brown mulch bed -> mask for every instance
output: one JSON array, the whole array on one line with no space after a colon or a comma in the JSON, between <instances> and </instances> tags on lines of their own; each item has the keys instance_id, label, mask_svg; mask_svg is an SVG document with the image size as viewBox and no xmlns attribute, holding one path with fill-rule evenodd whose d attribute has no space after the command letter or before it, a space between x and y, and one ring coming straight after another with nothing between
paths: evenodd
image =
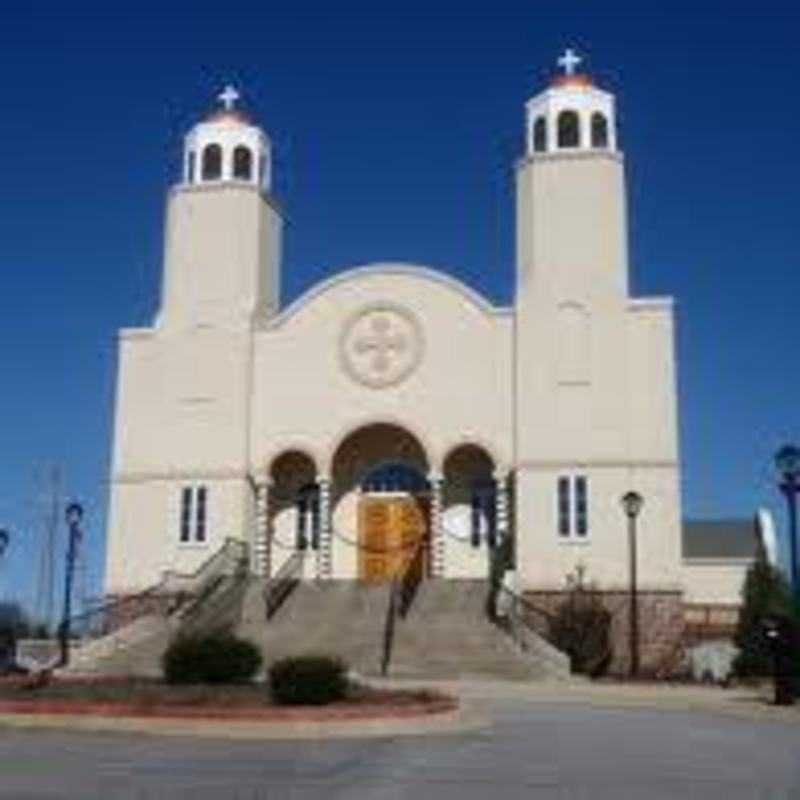
<instances>
[{"instance_id":1,"label":"brown mulch bed","mask_svg":"<svg viewBox=\"0 0 800 800\"><path fill-rule=\"evenodd\" d=\"M79 715L277 721L307 721L405 718L431 715L454 710L459 706L455 698L429 690L384 690L354 685L346 699L324 706L278 706L273 703L265 684L213 686L171 686L158 681L134 680L128 678L112 679L57 679L32 689L28 678L6 678L0 680L0 714Z\"/></svg>"}]
</instances>

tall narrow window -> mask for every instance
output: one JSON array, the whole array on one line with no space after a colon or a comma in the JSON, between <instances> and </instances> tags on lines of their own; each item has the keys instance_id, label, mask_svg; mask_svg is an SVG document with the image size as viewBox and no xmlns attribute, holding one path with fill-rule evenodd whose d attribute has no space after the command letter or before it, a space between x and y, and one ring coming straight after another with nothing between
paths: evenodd
<instances>
[{"instance_id":1,"label":"tall narrow window","mask_svg":"<svg viewBox=\"0 0 800 800\"><path fill-rule=\"evenodd\" d=\"M181 489L180 526L180 543L195 543L202 544L206 542L208 529L207 520L207 504L208 492L205 486L194 487L186 486Z\"/></svg>"},{"instance_id":2,"label":"tall narrow window","mask_svg":"<svg viewBox=\"0 0 800 800\"><path fill-rule=\"evenodd\" d=\"M591 139L592 147L600 149L608 147L608 122L605 116L599 112L595 112L592 116L591 121Z\"/></svg>"},{"instance_id":3,"label":"tall narrow window","mask_svg":"<svg viewBox=\"0 0 800 800\"><path fill-rule=\"evenodd\" d=\"M578 537L586 537L588 530L588 522L587 477L578 475L575 479L575 532Z\"/></svg>"},{"instance_id":4,"label":"tall narrow window","mask_svg":"<svg viewBox=\"0 0 800 800\"><path fill-rule=\"evenodd\" d=\"M193 492L190 487L183 487L181 494L180 531L180 542L189 542L191 538L192 516L192 508Z\"/></svg>"},{"instance_id":5,"label":"tall narrow window","mask_svg":"<svg viewBox=\"0 0 800 800\"><path fill-rule=\"evenodd\" d=\"M202 180L206 181L219 180L222 174L222 150L219 144L210 144L205 147L202 158Z\"/></svg>"},{"instance_id":6,"label":"tall narrow window","mask_svg":"<svg viewBox=\"0 0 800 800\"><path fill-rule=\"evenodd\" d=\"M234 149L233 156L233 178L243 180L251 180L252 174L252 155L250 150L246 146L239 145Z\"/></svg>"},{"instance_id":7,"label":"tall narrow window","mask_svg":"<svg viewBox=\"0 0 800 800\"><path fill-rule=\"evenodd\" d=\"M577 112L569 110L562 111L558 118L558 144L559 148L577 148L580 144L580 121Z\"/></svg>"},{"instance_id":8,"label":"tall narrow window","mask_svg":"<svg viewBox=\"0 0 800 800\"><path fill-rule=\"evenodd\" d=\"M541 116L536 119L534 124L533 137L533 146L534 152L547 152L547 121L545 117Z\"/></svg>"},{"instance_id":9,"label":"tall narrow window","mask_svg":"<svg viewBox=\"0 0 800 800\"><path fill-rule=\"evenodd\" d=\"M202 486L196 490L195 536L195 541L200 542L205 542L206 538L206 509L207 491L206 487Z\"/></svg>"},{"instance_id":10,"label":"tall narrow window","mask_svg":"<svg viewBox=\"0 0 800 800\"><path fill-rule=\"evenodd\" d=\"M560 536L565 537L569 537L571 530L571 503L570 478L561 476L558 480L558 496L557 500L558 506L558 531Z\"/></svg>"},{"instance_id":11,"label":"tall narrow window","mask_svg":"<svg viewBox=\"0 0 800 800\"><path fill-rule=\"evenodd\" d=\"M585 539L588 535L589 530L588 509L588 478L582 474L575 476L563 476L558 478L557 491L558 535L563 538L576 538Z\"/></svg>"}]
</instances>

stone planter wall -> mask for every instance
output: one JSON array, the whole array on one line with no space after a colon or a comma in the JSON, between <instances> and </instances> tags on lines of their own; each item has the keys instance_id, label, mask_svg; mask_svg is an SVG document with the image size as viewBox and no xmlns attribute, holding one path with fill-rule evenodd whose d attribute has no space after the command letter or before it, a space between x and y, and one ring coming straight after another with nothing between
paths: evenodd
<instances>
[{"instance_id":1,"label":"stone planter wall","mask_svg":"<svg viewBox=\"0 0 800 800\"><path fill-rule=\"evenodd\" d=\"M638 593L640 671L642 675L665 677L677 674L681 671L684 658L685 615L681 592L676 590L653 591L643 590ZM609 669L610 674L627 674L630 665L629 652L629 593L623 590L592 590L592 594L599 597L612 618L610 636L613 654ZM568 599L568 593L561 591L526 591L523 597L535 607L553 615L560 605ZM528 623L543 635L547 636L547 624L545 615L531 611L528 615Z\"/></svg>"}]
</instances>

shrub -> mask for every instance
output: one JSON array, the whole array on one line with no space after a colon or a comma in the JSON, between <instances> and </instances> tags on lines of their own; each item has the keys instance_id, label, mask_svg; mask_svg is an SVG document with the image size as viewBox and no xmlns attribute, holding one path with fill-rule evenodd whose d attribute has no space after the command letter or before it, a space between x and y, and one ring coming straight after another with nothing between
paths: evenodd
<instances>
[{"instance_id":1,"label":"shrub","mask_svg":"<svg viewBox=\"0 0 800 800\"><path fill-rule=\"evenodd\" d=\"M274 663L269 671L270 689L274 701L279 704L290 705L321 705L341 700L346 696L348 685L345 664L339 659L326 656L309 655L285 658Z\"/></svg>"},{"instance_id":2,"label":"shrub","mask_svg":"<svg viewBox=\"0 0 800 800\"><path fill-rule=\"evenodd\" d=\"M183 684L200 683L217 684L242 682L252 679L262 662L261 652L251 641L238 638L228 633L221 634L189 635L179 636L169 646L161 659L165 680L172 684Z\"/></svg>"},{"instance_id":3,"label":"shrub","mask_svg":"<svg viewBox=\"0 0 800 800\"><path fill-rule=\"evenodd\" d=\"M549 639L553 645L569 655L573 672L589 675L595 677L605 672L611 659L612 652L610 642L611 615L597 595L580 587L570 590L568 598L560 605L549 622Z\"/></svg>"},{"instance_id":4,"label":"shrub","mask_svg":"<svg viewBox=\"0 0 800 800\"><path fill-rule=\"evenodd\" d=\"M771 676L773 672L773 660L771 647L765 636L763 624L766 617L784 617L791 620L793 615L791 591L786 581L777 569L768 563L763 547L759 547L756 559L748 570L742 590L742 606L733 643L741 650L734 661L734 672L739 677L760 677Z\"/></svg>"}]
</instances>

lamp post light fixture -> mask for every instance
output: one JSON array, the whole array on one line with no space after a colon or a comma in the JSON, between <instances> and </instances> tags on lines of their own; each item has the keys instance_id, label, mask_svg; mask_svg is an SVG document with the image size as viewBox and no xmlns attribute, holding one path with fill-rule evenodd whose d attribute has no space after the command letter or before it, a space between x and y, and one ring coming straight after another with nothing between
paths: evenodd
<instances>
[{"instance_id":1,"label":"lamp post light fixture","mask_svg":"<svg viewBox=\"0 0 800 800\"><path fill-rule=\"evenodd\" d=\"M60 655L59 666L67 666L69 658L69 649L72 591L78 542L81 536L80 526L83 516L83 508L78 502L72 502L66 507L65 518L69 533L65 570L65 590L62 620L59 627Z\"/></svg>"},{"instance_id":2,"label":"lamp post light fixture","mask_svg":"<svg viewBox=\"0 0 800 800\"><path fill-rule=\"evenodd\" d=\"M793 591L796 597L800 598L800 569L798 563L797 498L800 493L800 447L793 445L784 445L775 455L775 463L780 479L779 487L787 499L789 530L790 568L790 579Z\"/></svg>"},{"instance_id":3,"label":"lamp post light fixture","mask_svg":"<svg viewBox=\"0 0 800 800\"><path fill-rule=\"evenodd\" d=\"M629 597L629 646L630 650L629 663L629 674L631 678L637 676L639 671L639 637L637 583L637 539L636 532L637 518L640 513L644 503L643 497L635 491L629 491L620 499L628 521L629 555L629 576L630 580Z\"/></svg>"}]
</instances>

